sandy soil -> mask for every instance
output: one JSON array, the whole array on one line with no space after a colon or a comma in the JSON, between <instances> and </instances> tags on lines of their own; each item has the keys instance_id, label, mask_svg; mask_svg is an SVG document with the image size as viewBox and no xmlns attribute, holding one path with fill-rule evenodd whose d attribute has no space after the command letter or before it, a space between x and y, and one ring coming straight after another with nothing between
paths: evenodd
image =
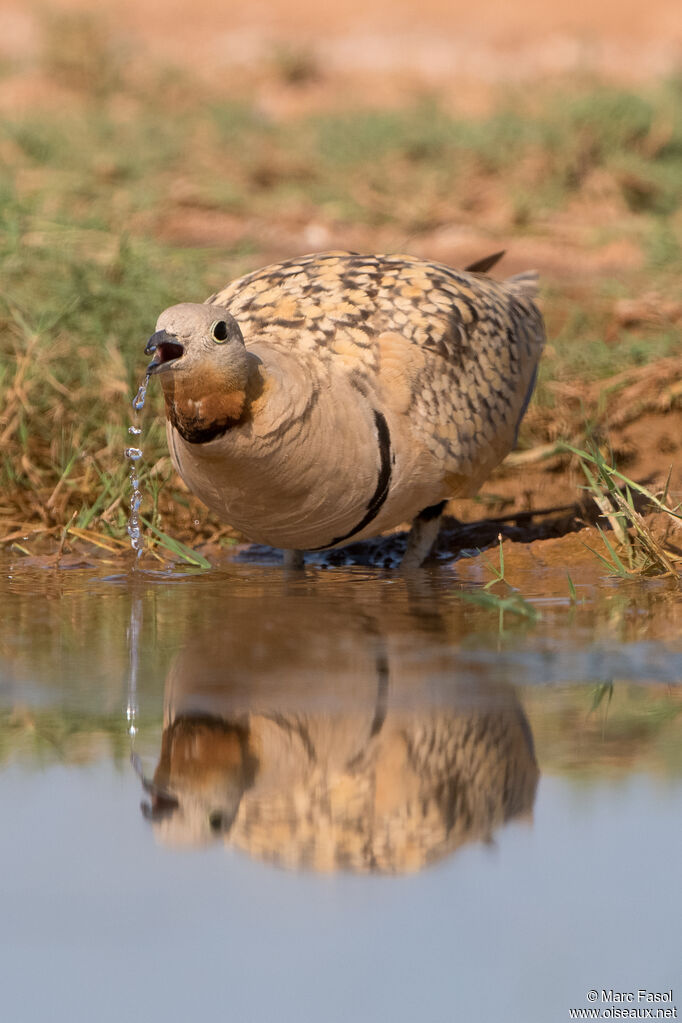
<instances>
[{"instance_id":1,"label":"sandy soil","mask_svg":"<svg viewBox=\"0 0 682 1023\"><path fill-rule=\"evenodd\" d=\"M378 0L370 5L360 0L347 0L331 5L302 0L261 0L248 4L223 0L101 0L95 12L110 35L132 61L179 64L227 89L242 89L245 79L265 103L278 108L324 105L350 99L386 103L418 88L436 87L459 105L474 106L484 101L490 86L552 76L596 73L621 80L639 81L675 71L682 62L682 9L676 0L651 0L647 5L634 0L560 0L552 5L540 0L505 5L498 0L481 0L473 6L468 0ZM26 67L40 55L48 12L94 11L81 0L52 0L46 5L25 4L22 0L2 0L0 7L0 56ZM298 89L293 96L284 94L258 70L268 63L290 60L304 58Z\"/></svg>"}]
</instances>

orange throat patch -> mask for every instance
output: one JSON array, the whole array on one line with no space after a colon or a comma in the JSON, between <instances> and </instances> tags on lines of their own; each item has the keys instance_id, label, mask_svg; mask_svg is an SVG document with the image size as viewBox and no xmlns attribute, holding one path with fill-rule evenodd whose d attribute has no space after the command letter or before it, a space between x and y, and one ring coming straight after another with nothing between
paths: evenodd
<instances>
[{"instance_id":1,"label":"orange throat patch","mask_svg":"<svg viewBox=\"0 0 682 1023\"><path fill-rule=\"evenodd\" d=\"M190 443L204 443L221 435L234 426L244 421L247 415L247 394L245 390L231 388L228 381L220 374L209 372L199 374L169 373L162 379L167 417L184 439Z\"/></svg>"}]
</instances>

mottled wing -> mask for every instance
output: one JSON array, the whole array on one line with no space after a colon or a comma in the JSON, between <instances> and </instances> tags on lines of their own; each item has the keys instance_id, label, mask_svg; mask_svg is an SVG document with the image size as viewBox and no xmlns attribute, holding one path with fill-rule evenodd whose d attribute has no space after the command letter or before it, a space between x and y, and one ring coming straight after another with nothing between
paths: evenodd
<instances>
[{"instance_id":1,"label":"mottled wing","mask_svg":"<svg viewBox=\"0 0 682 1023\"><path fill-rule=\"evenodd\" d=\"M270 344L328 347L342 331L361 344L390 331L441 356L456 369L471 353L471 348L490 335L504 340L530 317L536 331L541 320L532 302L526 302L509 287L480 276L403 255L366 256L349 253L329 253L303 257L270 266L236 280L206 301L225 305L237 319L246 339L266 335Z\"/></svg>"},{"instance_id":2,"label":"mottled wing","mask_svg":"<svg viewBox=\"0 0 682 1023\"><path fill-rule=\"evenodd\" d=\"M531 297L529 280L500 282L439 267L434 271L439 308L442 301L450 302L446 323L440 310L421 341L422 347L441 356L442 362L429 361L420 375L414 398L416 428L435 457L448 467L448 489L452 496L473 494L495 466L514 446L520 422L532 393L537 366L545 338L542 317Z\"/></svg>"},{"instance_id":3,"label":"mottled wing","mask_svg":"<svg viewBox=\"0 0 682 1023\"><path fill-rule=\"evenodd\" d=\"M401 342L392 345L391 358L400 347L405 380L409 381L409 393L403 405L424 443L452 474L451 493L474 492L480 481L512 446L521 417L529 399L544 338L543 320L531 296L534 287L528 275L498 283L482 274L460 271L405 255L361 255L350 253L328 253L303 257L259 270L234 282L209 300L226 306L240 323L247 345L258 337L273 347L296 350L303 359L307 353L338 355L358 377L376 372L383 340L388 336ZM412 344L418 348L413 357L409 355Z\"/></svg>"}]
</instances>

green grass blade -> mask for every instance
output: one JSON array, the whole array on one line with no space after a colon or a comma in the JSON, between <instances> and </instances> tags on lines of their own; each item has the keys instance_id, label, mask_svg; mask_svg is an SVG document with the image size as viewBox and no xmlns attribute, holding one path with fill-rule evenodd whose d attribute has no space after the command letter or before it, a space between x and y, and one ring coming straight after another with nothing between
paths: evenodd
<instances>
[{"instance_id":1,"label":"green grass blade","mask_svg":"<svg viewBox=\"0 0 682 1023\"><path fill-rule=\"evenodd\" d=\"M583 544L583 546L599 559L611 575L615 574L620 575L622 574L617 571L616 567L605 557L593 548L587 544Z\"/></svg>"},{"instance_id":2,"label":"green grass blade","mask_svg":"<svg viewBox=\"0 0 682 1023\"><path fill-rule=\"evenodd\" d=\"M489 610L494 610L500 612L508 612L537 622L541 617L537 609L518 594L512 594L503 598L485 589L474 591L455 591L454 596L458 599L480 606Z\"/></svg>"},{"instance_id":3,"label":"green grass blade","mask_svg":"<svg viewBox=\"0 0 682 1023\"><path fill-rule=\"evenodd\" d=\"M568 582L570 597L572 603L577 603L578 601L576 589L571 577L568 571L566 574Z\"/></svg>"},{"instance_id":4,"label":"green grass blade","mask_svg":"<svg viewBox=\"0 0 682 1023\"><path fill-rule=\"evenodd\" d=\"M161 545L187 563L203 569L209 569L212 567L210 562L202 555L175 538L171 537L143 517L141 517L141 520L147 528L151 530L161 541Z\"/></svg>"},{"instance_id":5,"label":"green grass blade","mask_svg":"<svg viewBox=\"0 0 682 1023\"><path fill-rule=\"evenodd\" d=\"M594 688L593 692L593 696L591 708L592 712L596 710L602 702L605 696L608 696L607 708L613 698L614 686L613 681L608 681L610 682L601 683Z\"/></svg>"},{"instance_id":6,"label":"green grass blade","mask_svg":"<svg viewBox=\"0 0 682 1023\"><path fill-rule=\"evenodd\" d=\"M609 467L609 473L619 479L634 490L644 496L659 509L682 521L682 514L672 510L668 507L648 489L632 480L613 467ZM594 456L583 450L576 448L566 442L561 448L572 453L578 457L597 465L598 463Z\"/></svg>"},{"instance_id":7,"label":"green grass blade","mask_svg":"<svg viewBox=\"0 0 682 1023\"><path fill-rule=\"evenodd\" d=\"M598 525L597 529L608 551L619 574L626 578L629 575L628 570L618 555L615 549L604 532Z\"/></svg>"}]
</instances>

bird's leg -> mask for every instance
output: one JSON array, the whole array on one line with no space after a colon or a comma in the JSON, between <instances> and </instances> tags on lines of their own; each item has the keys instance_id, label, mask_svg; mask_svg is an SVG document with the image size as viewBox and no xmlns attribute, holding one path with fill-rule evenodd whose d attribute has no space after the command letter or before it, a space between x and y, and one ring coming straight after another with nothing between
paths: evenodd
<instances>
[{"instance_id":1,"label":"bird's leg","mask_svg":"<svg viewBox=\"0 0 682 1023\"><path fill-rule=\"evenodd\" d=\"M283 553L283 567L288 570L293 569L302 569L304 566L304 551L293 549L286 549Z\"/></svg>"},{"instance_id":2,"label":"bird's leg","mask_svg":"<svg viewBox=\"0 0 682 1023\"><path fill-rule=\"evenodd\" d=\"M437 504L426 508L419 513L414 520L408 539L407 547L400 566L402 570L411 570L421 566L430 553L438 534L443 510L448 501L445 500Z\"/></svg>"}]
</instances>

